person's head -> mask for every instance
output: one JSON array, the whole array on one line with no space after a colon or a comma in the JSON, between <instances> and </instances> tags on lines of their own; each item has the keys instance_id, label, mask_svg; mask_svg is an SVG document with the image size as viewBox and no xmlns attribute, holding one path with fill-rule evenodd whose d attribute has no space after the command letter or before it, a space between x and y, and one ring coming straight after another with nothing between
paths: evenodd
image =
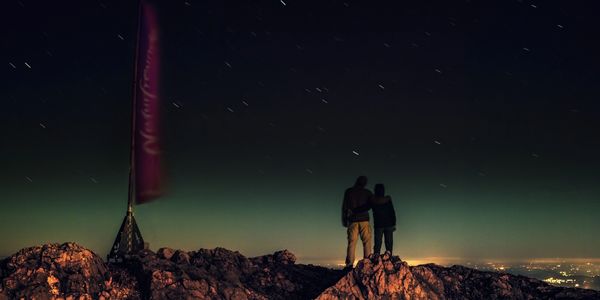
<instances>
[{"instance_id":1,"label":"person's head","mask_svg":"<svg viewBox=\"0 0 600 300\"><path fill-rule=\"evenodd\" d=\"M365 176L359 176L356 180L354 187L359 187L364 188L367 184L367 177Z\"/></svg>"},{"instance_id":2,"label":"person's head","mask_svg":"<svg viewBox=\"0 0 600 300\"><path fill-rule=\"evenodd\" d=\"M376 184L374 188L374 194L375 196L379 196L381 197L385 196L385 188L383 184Z\"/></svg>"}]
</instances>

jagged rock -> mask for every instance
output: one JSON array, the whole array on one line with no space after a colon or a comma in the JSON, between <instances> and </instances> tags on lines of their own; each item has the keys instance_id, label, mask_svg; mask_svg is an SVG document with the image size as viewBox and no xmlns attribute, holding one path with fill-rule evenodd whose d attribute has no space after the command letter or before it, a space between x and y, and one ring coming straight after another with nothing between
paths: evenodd
<instances>
[{"instance_id":1,"label":"jagged rock","mask_svg":"<svg viewBox=\"0 0 600 300\"><path fill-rule=\"evenodd\" d=\"M324 289L338 280L342 275L341 271L312 266L295 265L295 256L287 250L275 252L274 254L251 258L246 258L238 252L231 251L221 248L203 249L193 252L178 250L167 260L164 255L155 254L150 251L143 251L128 262L128 267L137 277L141 285L146 287L144 295L151 299L180 298L213 299L310 299L315 297Z\"/></svg>"},{"instance_id":2,"label":"jagged rock","mask_svg":"<svg viewBox=\"0 0 600 300\"><path fill-rule=\"evenodd\" d=\"M102 259L92 252L74 243L65 243L61 244L49 244L26 248L7 258L0 263L0 298L5 297L11 299L48 299L72 297L76 299L99 299L102 295L106 298L128 297L135 300L137 293L134 279L126 273L110 272Z\"/></svg>"},{"instance_id":3,"label":"jagged rock","mask_svg":"<svg viewBox=\"0 0 600 300\"><path fill-rule=\"evenodd\" d=\"M561 288L551 286L543 282L525 277L491 272L483 272L459 266L447 268L431 264L411 267L397 257L387 255L370 257L361 261L353 271L347 272L309 265L295 264L296 258L292 253L286 250L263 256L248 258L239 253L221 248L197 250L189 252L164 248L155 253L146 249L120 265L107 265L94 253L74 243L60 244L51 244L26 248L0 262L0 299L236 299L323 299L560 299L600 299L600 292L591 290Z\"/></svg>"},{"instance_id":4,"label":"jagged rock","mask_svg":"<svg viewBox=\"0 0 600 300\"><path fill-rule=\"evenodd\" d=\"M600 292L591 290L555 287L538 280L525 277L501 273L480 271L460 266L455 266L447 268L431 264L410 267L396 256L386 255L381 256L373 255L367 259L360 261L356 268L318 296L318 300L341 299L600 299Z\"/></svg>"}]
</instances>

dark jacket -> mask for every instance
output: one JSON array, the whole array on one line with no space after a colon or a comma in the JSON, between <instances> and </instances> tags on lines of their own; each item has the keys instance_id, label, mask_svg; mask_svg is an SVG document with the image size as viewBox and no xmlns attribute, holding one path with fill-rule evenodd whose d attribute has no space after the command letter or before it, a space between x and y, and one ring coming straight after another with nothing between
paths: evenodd
<instances>
[{"instance_id":1,"label":"dark jacket","mask_svg":"<svg viewBox=\"0 0 600 300\"><path fill-rule=\"evenodd\" d=\"M362 187L351 187L346 190L344 196L342 207L342 222L344 226L348 226L350 223L354 222L369 221L369 215L368 210L354 211L356 209L362 207L369 204L369 200L373 195L371 191Z\"/></svg>"},{"instance_id":2,"label":"dark jacket","mask_svg":"<svg viewBox=\"0 0 600 300\"><path fill-rule=\"evenodd\" d=\"M374 226L376 228L380 228L391 227L396 225L396 219L395 210L390 196L380 197L375 196L370 199L369 203L371 208L373 212Z\"/></svg>"}]
</instances>

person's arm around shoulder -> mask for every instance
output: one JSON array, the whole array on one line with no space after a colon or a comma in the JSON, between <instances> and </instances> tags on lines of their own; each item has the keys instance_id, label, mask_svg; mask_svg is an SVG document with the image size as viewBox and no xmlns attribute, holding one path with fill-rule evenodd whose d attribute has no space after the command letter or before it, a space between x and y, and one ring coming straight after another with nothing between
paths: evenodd
<instances>
[{"instance_id":1,"label":"person's arm around shoulder","mask_svg":"<svg viewBox=\"0 0 600 300\"><path fill-rule=\"evenodd\" d=\"M385 197L387 197L390 204L390 208L393 222L395 228L396 222L396 218L395 209L392 200L391 196L389 196L389 195Z\"/></svg>"}]
</instances>

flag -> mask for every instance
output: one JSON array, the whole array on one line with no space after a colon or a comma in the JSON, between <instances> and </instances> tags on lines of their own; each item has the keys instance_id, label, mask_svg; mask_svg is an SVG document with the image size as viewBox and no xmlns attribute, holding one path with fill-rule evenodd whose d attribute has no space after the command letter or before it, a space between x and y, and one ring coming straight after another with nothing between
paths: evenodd
<instances>
[{"instance_id":1,"label":"flag","mask_svg":"<svg viewBox=\"0 0 600 300\"><path fill-rule=\"evenodd\" d=\"M135 88L134 123L134 144L133 155L135 190L135 202L139 204L148 202L162 195L163 191L161 160L161 146L159 124L159 106L160 102L159 91L159 31L156 10L154 6L142 0L140 10L140 18L134 88Z\"/></svg>"}]
</instances>

